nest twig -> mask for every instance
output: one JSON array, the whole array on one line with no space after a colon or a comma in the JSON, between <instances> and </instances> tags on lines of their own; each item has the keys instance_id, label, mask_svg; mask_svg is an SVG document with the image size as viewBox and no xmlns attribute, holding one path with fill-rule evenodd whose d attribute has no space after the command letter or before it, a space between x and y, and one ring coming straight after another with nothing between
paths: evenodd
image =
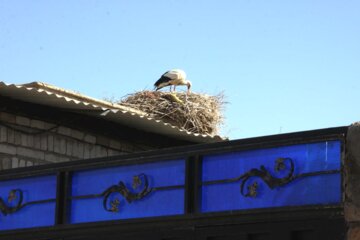
<instances>
[{"instance_id":1,"label":"nest twig","mask_svg":"<svg viewBox=\"0 0 360 240\"><path fill-rule=\"evenodd\" d=\"M147 91L136 92L136 93L127 95L119 104L143 111L147 113L149 117L156 118L193 133L206 134L214 135L218 133L218 128L223 122L222 111L225 103L223 94L221 93L215 96L210 96L203 94L190 93L189 95L180 92L174 93Z\"/></svg>"}]
</instances>

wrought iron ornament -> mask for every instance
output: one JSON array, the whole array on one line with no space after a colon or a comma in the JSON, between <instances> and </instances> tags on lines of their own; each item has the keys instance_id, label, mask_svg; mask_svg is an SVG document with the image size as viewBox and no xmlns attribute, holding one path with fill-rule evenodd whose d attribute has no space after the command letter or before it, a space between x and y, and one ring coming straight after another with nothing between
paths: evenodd
<instances>
[{"instance_id":1,"label":"wrought iron ornament","mask_svg":"<svg viewBox=\"0 0 360 240\"><path fill-rule=\"evenodd\" d=\"M23 202L24 199L23 194L23 190L19 189L12 189L14 190L10 190L9 195L8 193L7 201L3 200L0 196L0 212L5 216L16 212L29 205L39 204L44 203L50 202L54 202L57 200L55 199L48 199L35 201L31 201L24 203Z\"/></svg>"},{"instance_id":2,"label":"wrought iron ornament","mask_svg":"<svg viewBox=\"0 0 360 240\"><path fill-rule=\"evenodd\" d=\"M248 181L252 178L256 177L260 177L267 185L271 189L285 185L292 181L294 178L294 164L292 158L278 158L275 162L275 172L285 171L287 168L286 162L288 162L290 166L289 172L285 177L281 178L277 178L271 175L269 171L261 164L260 169L252 169L246 173L241 176L242 177L238 180L242 180L240 190L241 194L246 197L256 197L258 193L258 187L259 185L257 181L256 181L251 185L247 187L247 191L244 190L247 181Z\"/></svg>"},{"instance_id":3,"label":"wrought iron ornament","mask_svg":"<svg viewBox=\"0 0 360 240\"><path fill-rule=\"evenodd\" d=\"M319 171L294 175L294 169L295 167L293 159L285 157L287 158L280 158L276 159L274 168L275 172L289 172L283 177L279 178L272 175L262 164L259 169L254 168L243 174L238 177L234 178L220 180L208 181L201 183L204 185L209 185L223 183L229 183L240 182L240 193L245 197L257 198L258 192L259 182L255 181L246 187L246 183L251 179L256 178L260 178L271 189L284 186L297 179L313 176L331 174L340 173L340 170Z\"/></svg>"},{"instance_id":4,"label":"wrought iron ornament","mask_svg":"<svg viewBox=\"0 0 360 240\"><path fill-rule=\"evenodd\" d=\"M116 198L114 200L110 201L110 209L108 203L110 198L112 195L117 193L121 195L128 203L142 199L149 194L152 190L153 189L149 188L148 179L146 175L142 173L133 177L133 181L132 185L133 191L132 191L126 187L126 185L121 181L116 185L111 186L107 189L101 194L103 197L103 206L106 211L113 212L119 212L120 199ZM134 190L139 188L139 187L143 185L143 189L138 192L135 192Z\"/></svg>"},{"instance_id":5,"label":"wrought iron ornament","mask_svg":"<svg viewBox=\"0 0 360 240\"><path fill-rule=\"evenodd\" d=\"M17 200L17 203L13 206L8 206L4 200L0 197L0 210L2 214L6 216L7 215L11 213L13 213L17 211L23 207L22 203L23 201L23 194L22 190L18 189L14 189L10 191L7 200L7 202L10 204L16 200Z\"/></svg>"}]
</instances>

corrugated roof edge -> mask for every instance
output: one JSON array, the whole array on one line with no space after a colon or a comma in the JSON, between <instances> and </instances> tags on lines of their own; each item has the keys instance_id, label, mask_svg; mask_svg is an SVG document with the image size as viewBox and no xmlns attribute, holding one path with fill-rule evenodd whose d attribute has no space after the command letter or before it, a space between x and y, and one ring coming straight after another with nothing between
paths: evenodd
<instances>
[{"instance_id":1,"label":"corrugated roof edge","mask_svg":"<svg viewBox=\"0 0 360 240\"><path fill-rule=\"evenodd\" d=\"M0 93L6 96L17 95L13 97L39 104L57 107L53 105L65 104L70 109L75 110L84 110L84 107L94 109L100 109L103 111L99 116L106 120L131 126L142 130L189 141L202 143L209 142L216 142L228 140L217 135L199 134L193 133L157 119L147 117L146 113L129 108L120 105L89 97L81 94L44 83L38 82L34 82L26 84L21 84L17 85L0 82L0 87L6 87ZM52 102L52 105L47 101L41 101L41 103L31 98L32 101L25 97L21 98L20 96L27 94L26 92L49 97ZM80 111L82 114L93 115L89 113ZM16 93L10 91L16 91ZM25 92L20 92L25 90Z\"/></svg>"},{"instance_id":2,"label":"corrugated roof edge","mask_svg":"<svg viewBox=\"0 0 360 240\"><path fill-rule=\"evenodd\" d=\"M108 108L119 109L123 111L127 111L135 113L141 115L148 115L145 112L135 109L117 104L112 103L107 101L93 98L82 94L71 90L67 90L56 86L41 82L30 82L32 83L20 84L16 86L22 86L32 88L48 90L48 91L60 94L67 97L75 99L80 101L84 101L100 106Z\"/></svg>"}]
</instances>

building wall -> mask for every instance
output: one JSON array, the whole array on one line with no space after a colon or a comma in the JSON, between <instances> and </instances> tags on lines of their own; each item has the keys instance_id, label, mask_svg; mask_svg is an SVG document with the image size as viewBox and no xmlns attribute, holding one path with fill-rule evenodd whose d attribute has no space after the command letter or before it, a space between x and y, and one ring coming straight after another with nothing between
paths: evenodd
<instances>
[{"instance_id":1,"label":"building wall","mask_svg":"<svg viewBox=\"0 0 360 240\"><path fill-rule=\"evenodd\" d=\"M347 240L359 240L360 238L360 175L360 121L351 125L348 130L346 141L346 153L344 165L344 183L345 197L344 210L345 218L347 223L348 231L347 236Z\"/></svg>"},{"instance_id":2,"label":"building wall","mask_svg":"<svg viewBox=\"0 0 360 240\"><path fill-rule=\"evenodd\" d=\"M153 149L147 146L121 141L89 132L82 131L69 127L58 125L40 120L4 112L0 112L0 170L21 167L83 159L100 157L104 157L130 153Z\"/></svg>"}]
</instances>

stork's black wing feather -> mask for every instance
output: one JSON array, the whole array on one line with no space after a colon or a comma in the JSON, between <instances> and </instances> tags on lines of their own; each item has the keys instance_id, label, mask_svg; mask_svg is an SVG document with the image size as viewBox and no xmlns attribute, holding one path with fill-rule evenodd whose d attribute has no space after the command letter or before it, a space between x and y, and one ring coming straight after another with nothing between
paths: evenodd
<instances>
[{"instance_id":1,"label":"stork's black wing feather","mask_svg":"<svg viewBox=\"0 0 360 240\"><path fill-rule=\"evenodd\" d=\"M160 89L171 84L168 82L172 79L168 77L167 77L163 75L160 77L161 78L157 80L154 85L157 89L156 90Z\"/></svg>"}]
</instances>

